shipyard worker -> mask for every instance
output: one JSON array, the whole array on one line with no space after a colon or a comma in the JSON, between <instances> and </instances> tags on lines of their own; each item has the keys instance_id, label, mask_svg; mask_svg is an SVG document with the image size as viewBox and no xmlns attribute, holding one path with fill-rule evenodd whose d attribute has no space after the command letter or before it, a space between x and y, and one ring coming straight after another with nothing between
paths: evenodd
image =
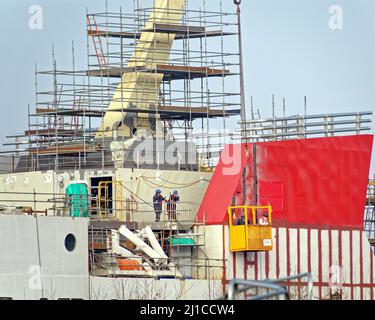
<instances>
[{"instance_id":1,"label":"shipyard worker","mask_svg":"<svg viewBox=\"0 0 375 320\"><path fill-rule=\"evenodd\" d=\"M268 216L268 214L264 213L262 217L258 220L259 225L264 226L265 226L269 225Z\"/></svg>"},{"instance_id":2,"label":"shipyard worker","mask_svg":"<svg viewBox=\"0 0 375 320\"><path fill-rule=\"evenodd\" d=\"M155 192L155 194L153 197L153 204L156 217L156 222L158 222L160 221L160 217L162 212L162 208L163 202L165 199L162 195L162 191L159 189L158 188Z\"/></svg>"},{"instance_id":3,"label":"shipyard worker","mask_svg":"<svg viewBox=\"0 0 375 320\"><path fill-rule=\"evenodd\" d=\"M169 217L170 220L176 220L177 218L176 212L177 208L177 204L180 200L180 198L177 190L174 190L172 194L170 196L169 200L167 204L167 210Z\"/></svg>"},{"instance_id":4,"label":"shipyard worker","mask_svg":"<svg viewBox=\"0 0 375 320\"><path fill-rule=\"evenodd\" d=\"M243 215L239 217L236 222L236 225L240 226L241 225L245 225L245 219Z\"/></svg>"}]
</instances>

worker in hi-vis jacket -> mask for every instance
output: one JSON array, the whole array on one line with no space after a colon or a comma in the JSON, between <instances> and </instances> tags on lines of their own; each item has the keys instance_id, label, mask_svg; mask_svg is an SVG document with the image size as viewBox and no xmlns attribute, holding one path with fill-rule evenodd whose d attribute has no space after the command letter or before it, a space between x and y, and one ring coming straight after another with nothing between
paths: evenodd
<instances>
[{"instance_id":1,"label":"worker in hi-vis jacket","mask_svg":"<svg viewBox=\"0 0 375 320\"><path fill-rule=\"evenodd\" d=\"M155 192L155 194L153 197L153 204L156 217L156 220L154 221L158 222L160 221L160 217L162 212L162 208L163 202L165 199L162 195L162 191L159 189L158 188Z\"/></svg>"},{"instance_id":2,"label":"worker in hi-vis jacket","mask_svg":"<svg viewBox=\"0 0 375 320\"><path fill-rule=\"evenodd\" d=\"M259 218L258 223L261 226L267 226L269 225L268 214L266 213L265 212L261 218Z\"/></svg>"},{"instance_id":3,"label":"worker in hi-vis jacket","mask_svg":"<svg viewBox=\"0 0 375 320\"><path fill-rule=\"evenodd\" d=\"M177 204L180 200L180 197L177 190L174 190L172 194L171 194L167 204L167 209L168 215L170 220L176 220L177 218Z\"/></svg>"}]
</instances>

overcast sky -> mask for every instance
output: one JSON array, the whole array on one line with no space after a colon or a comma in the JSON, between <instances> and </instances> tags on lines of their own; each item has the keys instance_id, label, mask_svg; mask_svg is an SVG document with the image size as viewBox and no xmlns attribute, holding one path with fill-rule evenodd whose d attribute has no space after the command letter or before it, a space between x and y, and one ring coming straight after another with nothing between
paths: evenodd
<instances>
[{"instance_id":1,"label":"overcast sky","mask_svg":"<svg viewBox=\"0 0 375 320\"><path fill-rule=\"evenodd\" d=\"M243 21L246 93L248 99L253 94L257 106L265 117L271 115L271 95L275 92L278 111L281 116L281 98L287 97L288 115L303 114L303 95L308 97L308 112L313 114L331 112L375 111L375 18L375 0L242 0ZM85 18L86 6L92 12L105 9L105 0L1 0L0 5L0 20L1 36L0 67L2 74L0 81L0 93L2 113L0 119L0 136L3 142L5 134L23 132L27 124L27 104L34 104L34 66L36 61L43 68L51 65L51 44L54 43L60 67L71 64L71 41L75 41L77 62L83 67L86 63L86 49ZM33 5L40 5L44 11L43 29L36 31L29 28L29 8ZM329 9L336 4L343 9L343 29L332 30L329 23L331 16ZM126 12L132 10L133 0L109 0L109 7L117 10L121 5ZM224 10L234 12L235 8L232 0L223 0ZM218 0L205 0L209 9L217 9ZM374 156L372 162L372 172L375 173Z\"/></svg>"}]
</instances>

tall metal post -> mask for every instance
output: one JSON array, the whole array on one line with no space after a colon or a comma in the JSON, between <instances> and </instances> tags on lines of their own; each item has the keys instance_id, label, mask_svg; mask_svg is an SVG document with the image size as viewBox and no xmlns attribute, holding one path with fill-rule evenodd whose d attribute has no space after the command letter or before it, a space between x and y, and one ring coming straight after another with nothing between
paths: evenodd
<instances>
[{"instance_id":1,"label":"tall metal post","mask_svg":"<svg viewBox=\"0 0 375 320\"><path fill-rule=\"evenodd\" d=\"M246 104L245 95L244 76L243 56L242 43L242 38L241 15L241 10L240 6L241 4L241 0L234 0L234 4L237 6L238 28L239 53L240 67L240 85L241 107L241 138L242 142L245 142L245 149L248 150L247 130L247 126L246 121L247 120L246 113ZM255 206L257 203L257 187L256 164L256 145L254 142L252 151L254 162L253 166L254 176L254 197L253 201ZM243 174L242 181L243 179L243 203L245 204L247 199L246 195L247 195L246 181L247 171L245 167Z\"/></svg>"},{"instance_id":2,"label":"tall metal post","mask_svg":"<svg viewBox=\"0 0 375 320\"><path fill-rule=\"evenodd\" d=\"M242 133L246 132L246 108L245 98L244 77L243 57L242 44L242 38L241 17L241 10L240 6L241 4L241 0L234 0L234 4L237 6L238 28L239 51L240 63L240 84L241 106L241 111ZM243 125L245 125L245 130L243 130Z\"/></svg>"}]
</instances>

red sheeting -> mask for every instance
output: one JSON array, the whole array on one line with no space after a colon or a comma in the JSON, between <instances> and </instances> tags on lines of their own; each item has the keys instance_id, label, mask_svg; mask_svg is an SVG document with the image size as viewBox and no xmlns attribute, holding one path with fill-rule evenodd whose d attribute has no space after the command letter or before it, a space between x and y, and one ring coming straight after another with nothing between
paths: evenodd
<instances>
[{"instance_id":1,"label":"red sheeting","mask_svg":"<svg viewBox=\"0 0 375 320\"><path fill-rule=\"evenodd\" d=\"M358 135L353 136L295 140L261 143L256 144L257 190L259 204L265 204L270 203L274 209L274 222L294 225L349 227L362 228L365 202L371 157L373 135ZM253 168L253 145L248 145L247 152L244 145L232 145L225 148L221 159L211 181L198 213L198 218L202 219L206 213L206 224L223 224L226 220L226 210L232 203L243 204L243 173L246 166L245 190L246 204L253 204L254 197L253 192L254 179ZM235 156L229 162L228 152L232 155L235 148ZM229 168L235 168L231 171L225 171ZM235 170L238 165L241 169Z\"/></svg>"}]
</instances>

